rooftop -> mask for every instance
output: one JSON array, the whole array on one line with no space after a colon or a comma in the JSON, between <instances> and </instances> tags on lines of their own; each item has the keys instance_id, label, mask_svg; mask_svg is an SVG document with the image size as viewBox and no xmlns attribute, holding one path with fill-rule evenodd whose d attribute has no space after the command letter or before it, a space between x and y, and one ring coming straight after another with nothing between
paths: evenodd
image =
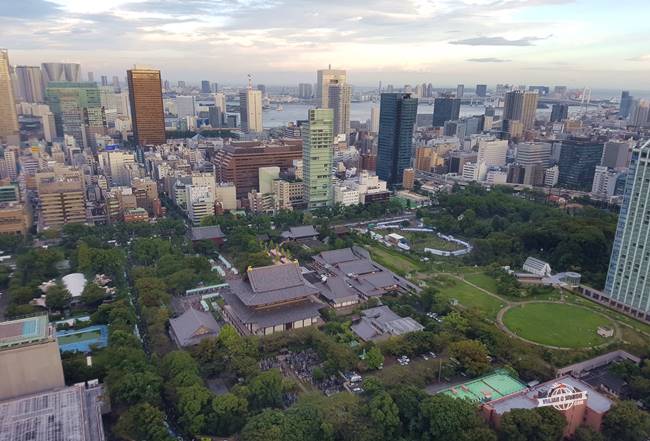
<instances>
[{"instance_id":1,"label":"rooftop","mask_svg":"<svg viewBox=\"0 0 650 441\"><path fill-rule=\"evenodd\" d=\"M170 319L170 325L177 339L180 346L188 346L199 343L203 338L217 335L220 329L219 325L211 314L206 312L199 311L191 307L177 318Z\"/></svg>"},{"instance_id":2,"label":"rooftop","mask_svg":"<svg viewBox=\"0 0 650 441\"><path fill-rule=\"evenodd\" d=\"M0 441L100 441L104 440L100 408L100 396L103 388L97 387L87 388L82 384L16 398L0 402Z\"/></svg>"},{"instance_id":3,"label":"rooftop","mask_svg":"<svg viewBox=\"0 0 650 441\"><path fill-rule=\"evenodd\" d=\"M440 392L455 398L467 399L473 402L483 403L498 399L521 391L526 389L525 385L510 375L503 371L498 371L491 374L477 378L465 383L453 386Z\"/></svg>"},{"instance_id":4,"label":"rooftop","mask_svg":"<svg viewBox=\"0 0 650 441\"><path fill-rule=\"evenodd\" d=\"M297 239L315 237L319 234L312 225L306 225L304 226L290 227L289 230L282 233L282 236L286 238Z\"/></svg>"},{"instance_id":5,"label":"rooftop","mask_svg":"<svg viewBox=\"0 0 650 441\"><path fill-rule=\"evenodd\" d=\"M87 281L86 276L82 273L72 273L63 277L62 280L66 289L68 290L73 298L80 297L86 285Z\"/></svg>"},{"instance_id":6,"label":"rooftop","mask_svg":"<svg viewBox=\"0 0 650 441\"><path fill-rule=\"evenodd\" d=\"M362 311L363 317L357 322L350 327L363 341L378 340L394 335L401 335L422 330L424 327L419 323L410 317L401 317L394 312L387 306L379 306Z\"/></svg>"},{"instance_id":7,"label":"rooftop","mask_svg":"<svg viewBox=\"0 0 650 441\"><path fill-rule=\"evenodd\" d=\"M214 226L192 227L191 230L191 240L195 241L202 240L220 239L225 237L225 235L222 231L219 225Z\"/></svg>"},{"instance_id":8,"label":"rooftop","mask_svg":"<svg viewBox=\"0 0 650 441\"><path fill-rule=\"evenodd\" d=\"M31 317L8 321L0 323L0 350L10 348L16 346L23 345L46 340L51 336L48 324L48 320L46 315Z\"/></svg>"}]
</instances>

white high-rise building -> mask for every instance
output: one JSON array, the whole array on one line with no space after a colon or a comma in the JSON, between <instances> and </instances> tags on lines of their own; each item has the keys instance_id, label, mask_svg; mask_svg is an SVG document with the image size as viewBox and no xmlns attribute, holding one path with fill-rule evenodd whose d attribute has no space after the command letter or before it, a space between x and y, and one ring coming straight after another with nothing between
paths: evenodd
<instances>
[{"instance_id":1,"label":"white high-rise building","mask_svg":"<svg viewBox=\"0 0 650 441\"><path fill-rule=\"evenodd\" d=\"M351 86L347 84L338 82L338 80L334 80L330 83L328 91L329 95L328 101L329 103L329 108L333 109L334 113L333 128L333 132L334 136L345 135L347 141L350 130L350 114L351 92Z\"/></svg>"},{"instance_id":2,"label":"white high-rise building","mask_svg":"<svg viewBox=\"0 0 650 441\"><path fill-rule=\"evenodd\" d=\"M548 187L553 187L558 184L559 176L559 167L556 165L553 166L545 170L544 175L544 185Z\"/></svg>"},{"instance_id":3,"label":"white high-rise building","mask_svg":"<svg viewBox=\"0 0 650 441\"><path fill-rule=\"evenodd\" d=\"M135 164L135 158L132 152L111 150L100 153L100 163L105 175L110 178L110 182L112 186L131 186L131 178L130 165Z\"/></svg>"},{"instance_id":4,"label":"white high-rise building","mask_svg":"<svg viewBox=\"0 0 650 441\"><path fill-rule=\"evenodd\" d=\"M176 110L178 118L180 119L188 117L194 117L196 114L196 105L194 96L176 96Z\"/></svg>"},{"instance_id":5,"label":"white high-rise building","mask_svg":"<svg viewBox=\"0 0 650 441\"><path fill-rule=\"evenodd\" d=\"M343 84L347 83L347 75L345 70L334 70L330 68L317 71L317 77L316 98L320 103L320 108L329 108L329 86L331 82L336 81Z\"/></svg>"},{"instance_id":6,"label":"white high-rise building","mask_svg":"<svg viewBox=\"0 0 650 441\"><path fill-rule=\"evenodd\" d=\"M612 304L644 319L650 319L650 261L648 257L650 252L650 225L648 225L648 212L650 212L650 147L649 140L643 146L633 149L631 162L628 170L622 206L620 212L605 287L605 296Z\"/></svg>"},{"instance_id":7,"label":"white high-rise building","mask_svg":"<svg viewBox=\"0 0 650 441\"><path fill-rule=\"evenodd\" d=\"M214 101L215 106L219 108L221 113L223 114L227 111L226 106L226 97L224 93L219 92L213 95Z\"/></svg>"},{"instance_id":8,"label":"white high-rise building","mask_svg":"<svg viewBox=\"0 0 650 441\"><path fill-rule=\"evenodd\" d=\"M500 167L505 165L508 148L508 140L480 140L479 145L477 163L481 164L482 163L487 167L498 166Z\"/></svg>"},{"instance_id":9,"label":"white high-rise building","mask_svg":"<svg viewBox=\"0 0 650 441\"><path fill-rule=\"evenodd\" d=\"M215 194L212 187L200 185L187 185L185 188L185 200L188 216L194 226L200 225L203 218L215 214L214 208L215 204Z\"/></svg>"},{"instance_id":10,"label":"white high-rise building","mask_svg":"<svg viewBox=\"0 0 650 441\"><path fill-rule=\"evenodd\" d=\"M253 89L251 83L246 90L240 92L240 111L241 129L246 132L258 133L263 131L262 110L262 92L259 90Z\"/></svg>"},{"instance_id":11,"label":"white high-rise building","mask_svg":"<svg viewBox=\"0 0 650 441\"><path fill-rule=\"evenodd\" d=\"M372 106L371 109L370 120L370 124L369 131L373 133L378 133L379 129L380 110L379 106Z\"/></svg>"},{"instance_id":12,"label":"white high-rise building","mask_svg":"<svg viewBox=\"0 0 650 441\"><path fill-rule=\"evenodd\" d=\"M605 166L596 166L594 176L591 193L603 197L610 197L614 195L617 180L619 173Z\"/></svg>"}]
</instances>

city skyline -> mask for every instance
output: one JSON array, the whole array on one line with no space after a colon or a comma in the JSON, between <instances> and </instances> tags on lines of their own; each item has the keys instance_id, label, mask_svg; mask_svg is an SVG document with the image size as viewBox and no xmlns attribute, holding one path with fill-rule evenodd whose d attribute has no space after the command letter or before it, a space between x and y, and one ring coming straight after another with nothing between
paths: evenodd
<instances>
[{"instance_id":1,"label":"city skyline","mask_svg":"<svg viewBox=\"0 0 650 441\"><path fill-rule=\"evenodd\" d=\"M463 83L563 84L573 87L644 89L647 82L644 77L650 64L650 54L644 44L647 39L641 1L621 1L613 11L602 1L525 0L462 2L413 0L404 4L398 13L390 2L359 3L338 8L332 3L287 1L265 2L250 0L229 4L204 1L170 1L163 3L144 1L116 0L90 5L78 0L30 0L26 3L0 7L0 22L13 65L35 65L50 61L80 61L85 72L122 75L135 64L147 64L161 70L164 78L198 81L213 77L223 83L238 82L249 72L254 74L256 82L272 84L290 84L313 80L315 70L328 66L348 70L351 84L368 87L379 82L399 84L432 81L436 87ZM119 60L110 54L120 53Z\"/></svg>"}]
</instances>

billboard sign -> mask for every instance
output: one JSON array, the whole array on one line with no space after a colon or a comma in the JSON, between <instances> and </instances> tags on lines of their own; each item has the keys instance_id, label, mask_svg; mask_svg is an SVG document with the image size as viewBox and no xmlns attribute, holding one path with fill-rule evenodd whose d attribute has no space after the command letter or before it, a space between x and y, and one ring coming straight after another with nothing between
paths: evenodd
<instances>
[{"instance_id":1,"label":"billboard sign","mask_svg":"<svg viewBox=\"0 0 650 441\"><path fill-rule=\"evenodd\" d=\"M537 403L538 407L542 407L551 406L558 410L563 411L567 410L576 405L579 405L583 403L587 400L587 391L578 391L573 387L569 385L561 383L556 383L551 388L546 397L538 398Z\"/></svg>"}]
</instances>

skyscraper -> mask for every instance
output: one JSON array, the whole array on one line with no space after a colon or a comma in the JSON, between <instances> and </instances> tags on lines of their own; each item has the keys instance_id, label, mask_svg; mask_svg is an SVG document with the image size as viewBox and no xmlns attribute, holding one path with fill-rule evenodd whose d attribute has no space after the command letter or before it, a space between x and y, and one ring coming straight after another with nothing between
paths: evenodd
<instances>
[{"instance_id":1,"label":"skyscraper","mask_svg":"<svg viewBox=\"0 0 650 441\"><path fill-rule=\"evenodd\" d=\"M630 109L633 99L633 98L628 91L622 91L620 103L619 115L624 118L628 117L630 113Z\"/></svg>"},{"instance_id":2,"label":"skyscraper","mask_svg":"<svg viewBox=\"0 0 650 441\"><path fill-rule=\"evenodd\" d=\"M595 169L600 163L603 151L603 144L593 142L588 139L569 139L562 142L558 164L559 168L559 176L558 185L563 188L588 191L592 188Z\"/></svg>"},{"instance_id":3,"label":"skyscraper","mask_svg":"<svg viewBox=\"0 0 650 441\"><path fill-rule=\"evenodd\" d=\"M4 49L0 49L0 140L16 142L19 132L18 120L17 116L14 93L9 69L9 65L8 51Z\"/></svg>"},{"instance_id":4,"label":"skyscraper","mask_svg":"<svg viewBox=\"0 0 650 441\"><path fill-rule=\"evenodd\" d=\"M344 83L340 83L336 80L330 82L328 93L329 108L333 109L333 134L336 136L344 134L348 138L350 130L350 113L351 91L351 86Z\"/></svg>"},{"instance_id":5,"label":"skyscraper","mask_svg":"<svg viewBox=\"0 0 650 441\"><path fill-rule=\"evenodd\" d=\"M108 86L108 79L106 75L102 75L101 78L101 86Z\"/></svg>"},{"instance_id":6,"label":"skyscraper","mask_svg":"<svg viewBox=\"0 0 650 441\"><path fill-rule=\"evenodd\" d=\"M207 80L202 80L201 83L201 93L207 94L211 93L211 91L210 82Z\"/></svg>"},{"instance_id":7,"label":"skyscraper","mask_svg":"<svg viewBox=\"0 0 650 441\"><path fill-rule=\"evenodd\" d=\"M409 168L412 152L413 131L416 119L418 100L409 94L391 93L381 94L378 142L377 174L380 179L384 180L391 186L402 182L404 169Z\"/></svg>"},{"instance_id":8,"label":"skyscraper","mask_svg":"<svg viewBox=\"0 0 650 441\"><path fill-rule=\"evenodd\" d=\"M456 120L459 118L460 108L460 99L447 97L443 97L434 99L433 127L444 127L444 122L452 120Z\"/></svg>"},{"instance_id":9,"label":"skyscraper","mask_svg":"<svg viewBox=\"0 0 650 441\"><path fill-rule=\"evenodd\" d=\"M650 319L650 260L650 228L647 214L650 210L650 200L647 196L650 192L650 141L633 150L625 188L622 207L620 213L605 286L605 294L613 304L621 308L630 309L633 314Z\"/></svg>"},{"instance_id":10,"label":"skyscraper","mask_svg":"<svg viewBox=\"0 0 650 441\"><path fill-rule=\"evenodd\" d=\"M15 73L17 81L18 96L16 98L17 101L23 101L33 103L41 103L45 101L45 98L43 84L43 79L40 67L36 66L17 66L15 69Z\"/></svg>"},{"instance_id":11,"label":"skyscraper","mask_svg":"<svg viewBox=\"0 0 650 441\"><path fill-rule=\"evenodd\" d=\"M88 72L87 74L87 78L89 82L94 82L94 73L92 72Z\"/></svg>"},{"instance_id":12,"label":"skyscraper","mask_svg":"<svg viewBox=\"0 0 650 441\"><path fill-rule=\"evenodd\" d=\"M456 98L462 99L464 94L464 84L458 84L457 87L456 94Z\"/></svg>"},{"instance_id":13,"label":"skyscraper","mask_svg":"<svg viewBox=\"0 0 650 441\"><path fill-rule=\"evenodd\" d=\"M522 124L524 129L528 130L534 127L538 98L537 92L524 92L517 90L505 93L503 119L505 121L520 121Z\"/></svg>"},{"instance_id":14,"label":"skyscraper","mask_svg":"<svg viewBox=\"0 0 650 441\"><path fill-rule=\"evenodd\" d=\"M80 68L80 64L76 63L68 63L51 62L47 63L42 63L41 67L45 88L49 82L81 82Z\"/></svg>"},{"instance_id":15,"label":"skyscraper","mask_svg":"<svg viewBox=\"0 0 650 441\"><path fill-rule=\"evenodd\" d=\"M550 122L560 122L568 118L568 108L569 108L568 104L553 104L550 118Z\"/></svg>"},{"instance_id":16,"label":"skyscraper","mask_svg":"<svg viewBox=\"0 0 650 441\"><path fill-rule=\"evenodd\" d=\"M313 89L312 84L306 83L300 83L298 87L298 97L301 99L311 99L313 95Z\"/></svg>"},{"instance_id":17,"label":"skyscraper","mask_svg":"<svg viewBox=\"0 0 650 441\"><path fill-rule=\"evenodd\" d=\"M378 133L379 129L379 125L380 111L379 107L375 105L374 104L371 108L370 119L370 124L369 131L372 133Z\"/></svg>"},{"instance_id":18,"label":"skyscraper","mask_svg":"<svg viewBox=\"0 0 650 441\"><path fill-rule=\"evenodd\" d=\"M247 89L240 92L240 111L241 129L246 132L263 132L262 111L262 91L253 89L253 88L249 77L249 84Z\"/></svg>"},{"instance_id":19,"label":"skyscraper","mask_svg":"<svg viewBox=\"0 0 650 441\"><path fill-rule=\"evenodd\" d=\"M308 119L302 130L303 146L304 199L309 209L332 205L333 197L332 189L333 133L333 109L309 109L308 114Z\"/></svg>"},{"instance_id":20,"label":"skyscraper","mask_svg":"<svg viewBox=\"0 0 650 441\"><path fill-rule=\"evenodd\" d=\"M324 109L329 107L329 84L335 80L341 83L346 83L347 79L346 70L334 70L330 68L317 71L317 84L316 97L320 104L320 108Z\"/></svg>"},{"instance_id":21,"label":"skyscraper","mask_svg":"<svg viewBox=\"0 0 650 441\"><path fill-rule=\"evenodd\" d=\"M184 118L189 116L191 117L195 116L196 112L196 108L195 97L190 95L184 96L180 95L176 97L176 111L178 118Z\"/></svg>"},{"instance_id":22,"label":"skyscraper","mask_svg":"<svg viewBox=\"0 0 650 441\"><path fill-rule=\"evenodd\" d=\"M143 68L135 68L127 71L127 77L133 129L134 136L136 144L141 146L149 144L164 144L166 140L163 103L162 100L161 79L159 70Z\"/></svg>"},{"instance_id":23,"label":"skyscraper","mask_svg":"<svg viewBox=\"0 0 650 441\"><path fill-rule=\"evenodd\" d=\"M104 110L101 103L100 91L95 82L49 82L46 91L47 101L54 116L57 133L60 138L67 134L73 136L78 146L82 148L95 146L94 135L104 134L107 125Z\"/></svg>"},{"instance_id":24,"label":"skyscraper","mask_svg":"<svg viewBox=\"0 0 650 441\"><path fill-rule=\"evenodd\" d=\"M477 84L475 94L479 97L486 97L487 93L487 85L483 84Z\"/></svg>"}]
</instances>

